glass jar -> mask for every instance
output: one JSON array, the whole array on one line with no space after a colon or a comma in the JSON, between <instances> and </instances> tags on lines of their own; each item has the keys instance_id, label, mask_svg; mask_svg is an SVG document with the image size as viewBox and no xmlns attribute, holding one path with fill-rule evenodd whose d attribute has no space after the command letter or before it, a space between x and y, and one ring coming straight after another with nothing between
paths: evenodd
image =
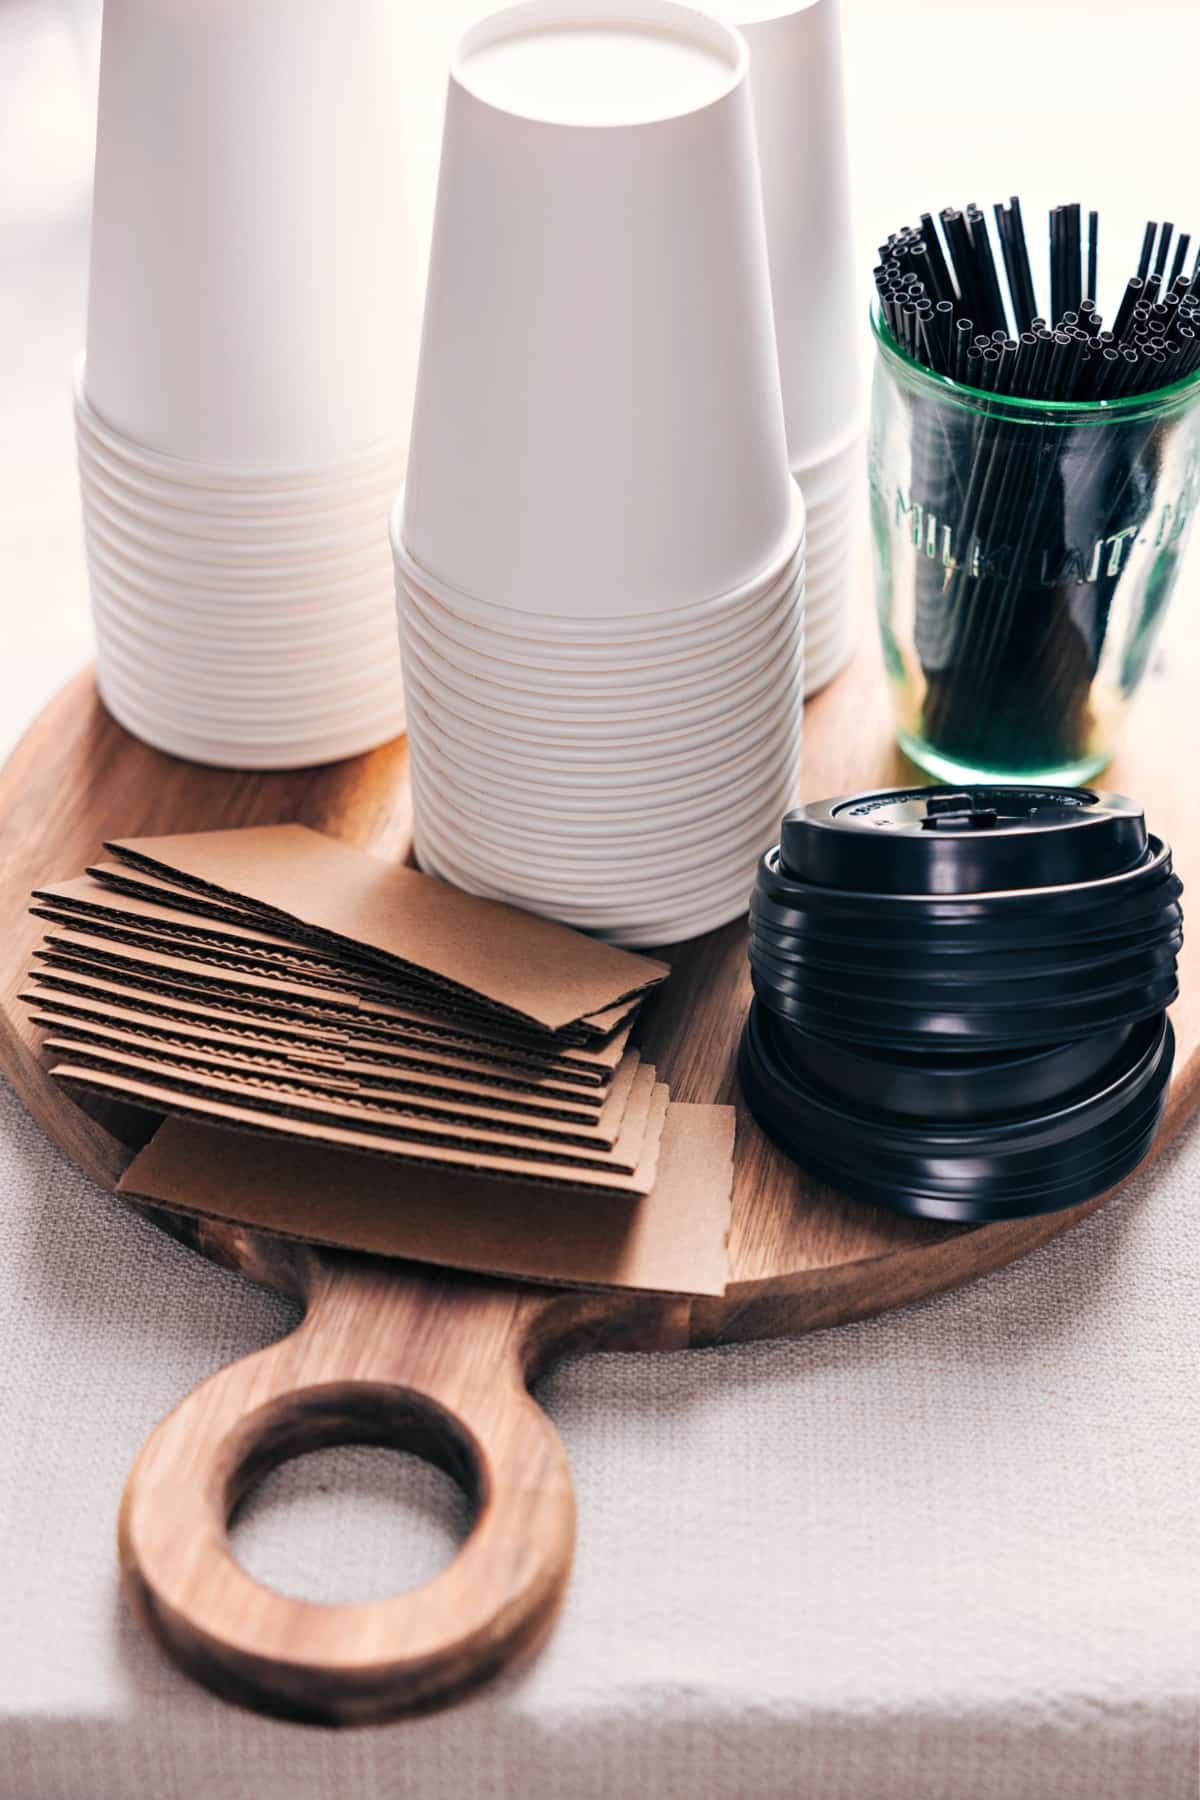
<instances>
[{"instance_id":1,"label":"glass jar","mask_svg":"<svg viewBox=\"0 0 1200 1800\"><path fill-rule=\"evenodd\" d=\"M1089 780L1110 761L1122 716L1146 669L1167 609L1200 489L1200 371L1163 390L1112 402L1051 402L990 395L937 376L907 356L875 314L876 359L869 464L877 611L902 749L927 772L948 781L1076 783Z\"/></svg>"}]
</instances>

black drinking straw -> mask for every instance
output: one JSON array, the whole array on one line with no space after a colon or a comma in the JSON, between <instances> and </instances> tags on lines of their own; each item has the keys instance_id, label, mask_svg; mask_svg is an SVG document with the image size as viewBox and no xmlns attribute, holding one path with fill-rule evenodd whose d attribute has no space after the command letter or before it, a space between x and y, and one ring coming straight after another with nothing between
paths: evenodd
<instances>
[{"instance_id":1,"label":"black drinking straw","mask_svg":"<svg viewBox=\"0 0 1200 1800\"><path fill-rule=\"evenodd\" d=\"M917 647L926 682L922 727L928 742L962 763L985 769L1017 761L1045 769L1077 761L1087 737L1089 696L1120 574L1120 560L1103 547L1139 526L1154 490L1153 421L1138 434L1059 431L1005 411L1004 398L1107 404L1166 386L1200 370L1200 247L1188 276L1189 234L1180 234L1171 260L1172 223L1147 222L1137 272L1126 281L1106 330L1098 290L1099 214L1089 211L1085 247L1079 203L1055 208L1049 215L1051 306L1048 320L1038 315L1019 198L992 209L1007 291L1007 308L983 213L976 205L921 214L921 230L903 229L882 246L875 276L883 319L899 345L941 378L975 389L979 397L969 414L947 415L936 400L912 397L912 469L907 504L917 553ZM1084 548L1063 539L1068 520ZM1079 566L1088 545L1094 567Z\"/></svg>"},{"instance_id":2,"label":"black drinking straw","mask_svg":"<svg viewBox=\"0 0 1200 1800\"><path fill-rule=\"evenodd\" d=\"M922 237L929 259L935 285L938 289L941 297L953 305L958 301L959 295L945 258L931 214L921 214Z\"/></svg>"},{"instance_id":3,"label":"black drinking straw","mask_svg":"<svg viewBox=\"0 0 1200 1800\"><path fill-rule=\"evenodd\" d=\"M1174 290L1181 277L1186 259L1188 249L1191 241L1189 233L1181 233L1177 242L1175 256L1172 266L1169 282L1170 289Z\"/></svg>"},{"instance_id":4,"label":"black drinking straw","mask_svg":"<svg viewBox=\"0 0 1200 1800\"><path fill-rule=\"evenodd\" d=\"M1097 289L1098 227L1098 211L1090 210L1088 217L1089 224L1088 235L1088 257L1086 291L1086 303L1090 303L1094 309Z\"/></svg>"},{"instance_id":5,"label":"black drinking straw","mask_svg":"<svg viewBox=\"0 0 1200 1800\"><path fill-rule=\"evenodd\" d=\"M1073 203L1065 209L1066 221L1065 310L1077 312L1082 299L1081 244L1081 209L1078 203Z\"/></svg>"},{"instance_id":6,"label":"black drinking straw","mask_svg":"<svg viewBox=\"0 0 1200 1800\"><path fill-rule=\"evenodd\" d=\"M1154 279L1156 288L1160 287L1165 275L1167 260L1170 248L1170 243L1174 228L1172 222L1163 222L1157 253L1154 265Z\"/></svg>"}]
</instances>

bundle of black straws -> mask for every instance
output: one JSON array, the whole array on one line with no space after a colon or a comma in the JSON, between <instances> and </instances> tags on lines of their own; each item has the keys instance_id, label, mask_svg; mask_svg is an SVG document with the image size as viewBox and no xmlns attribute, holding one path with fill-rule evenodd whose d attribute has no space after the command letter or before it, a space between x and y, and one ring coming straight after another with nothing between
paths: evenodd
<instances>
[{"instance_id":1,"label":"bundle of black straws","mask_svg":"<svg viewBox=\"0 0 1200 1800\"><path fill-rule=\"evenodd\" d=\"M1108 329L1098 305L1098 213L1088 212L1086 238L1080 205L1057 206L1049 215L1049 312L1040 316L1019 199L994 209L1005 282L1001 280L983 212L976 206L941 211L941 236L931 214L888 238L875 273L881 320L899 348L940 378L973 390L970 406L950 409L937 394L911 396L912 466L906 521L921 552L916 579L914 639L926 682L919 729L926 744L957 764L1001 775L1066 770L1085 761L1094 731L1092 684L1105 646L1113 604L1130 551L1156 502L1160 424L1147 407L1111 407L1113 403L1173 386L1200 369L1200 248L1188 267L1191 237L1169 223L1147 223L1137 271L1126 281ZM1036 402L1101 403L1087 423L1038 411Z\"/></svg>"}]
</instances>

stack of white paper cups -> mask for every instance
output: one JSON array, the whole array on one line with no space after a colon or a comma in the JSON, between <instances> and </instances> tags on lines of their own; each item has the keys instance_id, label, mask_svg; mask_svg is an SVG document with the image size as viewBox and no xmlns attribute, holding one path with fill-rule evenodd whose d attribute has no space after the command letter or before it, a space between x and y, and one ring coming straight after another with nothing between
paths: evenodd
<instances>
[{"instance_id":1,"label":"stack of white paper cups","mask_svg":"<svg viewBox=\"0 0 1200 1800\"><path fill-rule=\"evenodd\" d=\"M808 526L806 693L813 693L839 672L850 656L856 623L854 539L862 521L865 486L859 344L837 0L724 0L724 10L748 41L790 464L806 498Z\"/></svg>"},{"instance_id":2,"label":"stack of white paper cups","mask_svg":"<svg viewBox=\"0 0 1200 1800\"><path fill-rule=\"evenodd\" d=\"M582 0L531 0L472 28L452 64L407 488L391 516L412 754L417 854L424 867L473 891L511 900L629 944L660 944L709 930L744 912L757 853L792 800L801 734L805 509L788 474L744 44L728 26L667 0L644 0L627 16Z\"/></svg>"},{"instance_id":3,"label":"stack of white paper cups","mask_svg":"<svg viewBox=\"0 0 1200 1800\"><path fill-rule=\"evenodd\" d=\"M405 728L383 519L404 465L416 335L399 329L414 281L405 234L396 8L387 0L355 0L337 9L320 0L208 0L200 8L146 0L105 0L86 355L76 387L77 438L101 693L118 720L156 747L196 760L246 768L298 766L363 751Z\"/></svg>"}]
</instances>

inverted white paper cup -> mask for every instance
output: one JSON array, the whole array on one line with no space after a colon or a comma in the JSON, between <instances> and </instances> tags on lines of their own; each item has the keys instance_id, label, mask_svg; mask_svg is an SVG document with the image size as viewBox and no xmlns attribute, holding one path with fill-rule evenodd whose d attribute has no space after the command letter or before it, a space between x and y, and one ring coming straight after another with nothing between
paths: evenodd
<instances>
[{"instance_id":1,"label":"inverted white paper cup","mask_svg":"<svg viewBox=\"0 0 1200 1800\"><path fill-rule=\"evenodd\" d=\"M852 626L853 608L846 604L829 605L821 615L806 632L806 648L809 655L818 654L830 644L849 635Z\"/></svg>"},{"instance_id":2,"label":"inverted white paper cup","mask_svg":"<svg viewBox=\"0 0 1200 1800\"><path fill-rule=\"evenodd\" d=\"M167 683L187 701L243 710L248 704L264 712L300 704L326 705L353 692L390 692L401 683L400 660L394 641L364 639L344 650L333 641L324 657L308 652L292 657L285 644L264 641L255 647L237 645L222 661L220 640L199 655L190 644L155 638L145 633L124 607L93 586L92 609L101 651L118 650L133 670Z\"/></svg>"},{"instance_id":3,"label":"inverted white paper cup","mask_svg":"<svg viewBox=\"0 0 1200 1800\"><path fill-rule=\"evenodd\" d=\"M302 530L310 536L326 535L370 523L381 532L395 488L395 480L384 478L329 500L319 496L268 502L261 496L216 496L212 490L189 490L156 484L95 447L81 435L77 438L78 462L99 489L117 502L173 530L215 538L235 538L246 533L268 536Z\"/></svg>"},{"instance_id":4,"label":"inverted white paper cup","mask_svg":"<svg viewBox=\"0 0 1200 1800\"><path fill-rule=\"evenodd\" d=\"M460 797L465 808L485 810L518 841L541 842L548 838L584 858L618 833L626 844L642 842L649 853L656 853L676 830L694 826L701 818L715 822L747 806L795 767L800 735L798 727L765 758L741 758L714 781L699 776L694 784L677 785L668 792L645 791L635 800L610 793L595 794L578 787L567 804L540 787L509 785L449 755L445 742L420 741L418 753L429 779L447 806L454 808Z\"/></svg>"},{"instance_id":5,"label":"inverted white paper cup","mask_svg":"<svg viewBox=\"0 0 1200 1800\"><path fill-rule=\"evenodd\" d=\"M801 736L799 730L769 756L755 759L744 771L720 770L701 775L663 795L646 790L598 792L581 784L570 797L542 788L533 790L482 785L479 770L464 770L442 742L438 744L431 778L436 775L447 793L459 792L490 809L499 822L528 834L545 832L583 849L616 831L632 844L690 819L694 825L747 805L747 797L773 786L798 764ZM530 799L540 802L536 812L530 810Z\"/></svg>"},{"instance_id":6,"label":"inverted white paper cup","mask_svg":"<svg viewBox=\"0 0 1200 1800\"><path fill-rule=\"evenodd\" d=\"M103 537L84 511L84 529L90 569L100 569L111 586L168 617L187 615L203 620L229 622L246 629L255 624L277 631L282 621L298 628L307 621L326 629L329 618L387 617L394 630L394 602L389 583L380 581L376 572L370 570L342 580L333 579L310 586L299 580L268 585L236 581L221 587L203 586L175 575L155 573L124 546Z\"/></svg>"},{"instance_id":7,"label":"inverted white paper cup","mask_svg":"<svg viewBox=\"0 0 1200 1800\"><path fill-rule=\"evenodd\" d=\"M101 697L113 717L128 731L152 747L172 756L212 766L239 769L286 769L313 766L362 754L403 733L403 721L385 709L378 714L362 713L333 730L301 733L267 740L243 736L231 730L191 730L169 715L164 717L146 708L139 688L125 684L113 673L98 665L97 682Z\"/></svg>"},{"instance_id":8,"label":"inverted white paper cup","mask_svg":"<svg viewBox=\"0 0 1200 1800\"><path fill-rule=\"evenodd\" d=\"M607 708L599 699L576 705L568 698L555 702L483 684L470 677L460 678L428 660L423 647L410 631L401 638L402 651L431 687L436 686L456 705L476 708L480 721L504 726L510 731L526 730L529 736L546 741L593 741L598 730L611 740L628 743L648 733L656 739L668 733L708 729L708 724L756 704L762 695L778 690L778 665L794 669L804 633L801 620L790 624L770 656L751 674L726 687L711 685L683 698L648 698L644 706L616 698Z\"/></svg>"},{"instance_id":9,"label":"inverted white paper cup","mask_svg":"<svg viewBox=\"0 0 1200 1800\"><path fill-rule=\"evenodd\" d=\"M846 656L833 660L824 669L817 669L806 683L806 698L814 697L835 681L844 672L850 661L849 652Z\"/></svg>"},{"instance_id":10,"label":"inverted white paper cup","mask_svg":"<svg viewBox=\"0 0 1200 1800\"><path fill-rule=\"evenodd\" d=\"M810 604L806 598L806 616L814 628L834 612L845 612L847 598L855 586L858 558L855 545L847 544L845 548L830 556L828 573L819 575L813 586L813 597Z\"/></svg>"},{"instance_id":11,"label":"inverted white paper cup","mask_svg":"<svg viewBox=\"0 0 1200 1800\"><path fill-rule=\"evenodd\" d=\"M791 515L745 46L727 26L670 0L641 0L628 14L584 0L531 0L479 22L463 38L452 61L401 537L420 566L464 593L529 613L581 618L668 611L725 592L750 578L789 536Z\"/></svg>"},{"instance_id":12,"label":"inverted white paper cup","mask_svg":"<svg viewBox=\"0 0 1200 1800\"><path fill-rule=\"evenodd\" d=\"M748 780L762 767L798 755L802 719L798 708L781 709L780 716L763 729L756 728L753 742L745 744L727 738L716 743L709 758L689 751L683 758L652 757L642 762L571 763L553 755L529 755L527 746L503 747L495 737L461 735L456 723L428 711L418 694L409 688L409 705L434 747L438 761L467 775L491 774L498 792L534 799L550 811L605 804L620 812L636 805L693 793L699 795L721 788L744 771Z\"/></svg>"},{"instance_id":13,"label":"inverted white paper cup","mask_svg":"<svg viewBox=\"0 0 1200 1800\"><path fill-rule=\"evenodd\" d=\"M697 888L750 868L777 833L779 821L792 796L795 783L786 779L745 809L737 827L711 839L715 851L697 858L695 829L680 834L679 841L652 855L612 834L606 853L586 861L550 839L529 850L501 828L485 829L487 824L444 804L421 767L415 777L414 802L425 827L451 850L458 865L486 879L501 878L518 884L529 902L539 907L560 902L595 906L600 923L602 911L626 907L634 894L642 910L652 903L694 906Z\"/></svg>"},{"instance_id":14,"label":"inverted white paper cup","mask_svg":"<svg viewBox=\"0 0 1200 1800\"><path fill-rule=\"evenodd\" d=\"M820 632L807 647L807 655L810 663L821 663L829 654L839 652L855 641L857 635L858 609L852 606L848 606L829 618Z\"/></svg>"},{"instance_id":15,"label":"inverted white paper cup","mask_svg":"<svg viewBox=\"0 0 1200 1800\"><path fill-rule=\"evenodd\" d=\"M219 599L245 596L290 601L294 596L321 597L337 591L364 591L371 587L386 595L388 604L394 611L390 574L385 565L381 571L375 547L327 564L299 560L296 567L284 569L266 562L256 566L244 563L224 568L152 551L118 526L111 525L88 495L84 496L83 516L84 532L89 549L94 541L102 554L118 558L133 572L148 580Z\"/></svg>"},{"instance_id":16,"label":"inverted white paper cup","mask_svg":"<svg viewBox=\"0 0 1200 1800\"><path fill-rule=\"evenodd\" d=\"M694 668L686 663L646 681L602 671L586 679L557 675L539 681L513 663L504 663L449 641L432 629L411 596L406 599L400 620L402 640L416 642L428 671L443 674L448 685L461 694L478 694L482 700L525 716L531 713L568 722L598 716L615 723L652 714L664 721L697 704L708 704L724 695L734 702L745 687L789 653L794 634L803 627L803 612L795 597L781 604L769 633L745 649L740 643Z\"/></svg>"},{"instance_id":17,"label":"inverted white paper cup","mask_svg":"<svg viewBox=\"0 0 1200 1800\"><path fill-rule=\"evenodd\" d=\"M268 746L325 738L350 729L361 730L363 721L383 721L392 736L403 730L403 711L397 712L390 692L358 695L352 703L324 708L299 706L288 712L261 717L254 708L210 710L163 691L140 671L131 671L117 659L100 655L96 666L104 685L114 685L143 717L159 721L164 730L177 727L197 738L226 738Z\"/></svg>"},{"instance_id":18,"label":"inverted white paper cup","mask_svg":"<svg viewBox=\"0 0 1200 1800\"><path fill-rule=\"evenodd\" d=\"M857 583L857 557L848 546L846 551L838 558L831 558L829 572L817 578L806 616L814 632L819 633L825 623L835 616L843 615L852 607Z\"/></svg>"},{"instance_id":19,"label":"inverted white paper cup","mask_svg":"<svg viewBox=\"0 0 1200 1800\"><path fill-rule=\"evenodd\" d=\"M523 645L516 639L485 634L478 626L464 624L430 608L425 600L411 591L407 597L419 618L435 630L440 643L487 657L497 668L499 680L510 679L514 671L539 687L618 690L623 683L633 687L692 676L723 661L751 653L778 632L777 595L761 613L757 612L719 641L703 640L696 646L683 642L654 656L628 656L591 651L585 656L556 661L523 654Z\"/></svg>"},{"instance_id":20,"label":"inverted white paper cup","mask_svg":"<svg viewBox=\"0 0 1200 1800\"><path fill-rule=\"evenodd\" d=\"M402 432L411 401L413 327L420 270L413 267L407 231L402 91L404 12L389 0L205 0L203 5L175 5L163 0L107 0L103 19L88 321L87 394L98 413L131 440L176 457L263 467L321 464Z\"/></svg>"},{"instance_id":21,"label":"inverted white paper cup","mask_svg":"<svg viewBox=\"0 0 1200 1800\"><path fill-rule=\"evenodd\" d=\"M94 471L80 464L80 485L87 509L115 535L120 535L150 556L184 566L226 574L243 568L253 575L278 571L287 576L299 568L329 572L372 556L386 572L388 560L379 519L368 516L364 521L318 538L308 537L305 525L275 527L272 537L248 533L221 540L178 529L177 523L104 491Z\"/></svg>"},{"instance_id":22,"label":"inverted white paper cup","mask_svg":"<svg viewBox=\"0 0 1200 1800\"><path fill-rule=\"evenodd\" d=\"M347 729L361 730L364 721L382 719L382 735L393 736L404 730L404 714L397 714L387 698L366 689L321 707L298 704L262 715L249 703L242 707L190 704L158 680L152 680L141 671L130 669L104 645L96 663L105 683L117 683L121 691L135 697L131 702L143 717L157 720L163 733L175 729L194 735L269 747L326 738Z\"/></svg>"},{"instance_id":23,"label":"inverted white paper cup","mask_svg":"<svg viewBox=\"0 0 1200 1800\"><path fill-rule=\"evenodd\" d=\"M755 871L747 873L741 870L721 888L707 892L696 909L668 909L664 917L648 918L643 914L639 923L628 923L638 915L637 901L632 901L614 915L628 922L605 927L588 923L595 909L564 904L556 909L554 916L614 943L647 949L679 942L711 932L746 915ZM508 900L513 897L494 883L470 876L456 867L452 859L434 848L418 822L414 828L414 852L420 869L467 891L493 898Z\"/></svg>"},{"instance_id":24,"label":"inverted white paper cup","mask_svg":"<svg viewBox=\"0 0 1200 1800\"><path fill-rule=\"evenodd\" d=\"M857 571L856 546L849 538L827 549L810 585L806 581L806 614L811 621L820 616L823 608L833 604L836 596L840 603L854 581Z\"/></svg>"},{"instance_id":25,"label":"inverted white paper cup","mask_svg":"<svg viewBox=\"0 0 1200 1800\"><path fill-rule=\"evenodd\" d=\"M806 698L813 696L832 681L849 663L854 653L855 646L852 640L848 640L831 647L806 665L805 688Z\"/></svg>"},{"instance_id":26,"label":"inverted white paper cup","mask_svg":"<svg viewBox=\"0 0 1200 1800\"><path fill-rule=\"evenodd\" d=\"M559 915L569 907L590 927L627 926L633 918L666 920L673 914L690 915L697 909L696 869L681 855L672 867L665 859L653 869L630 863L627 869L618 855L613 866L622 874L606 885L550 869L538 875L518 867L505 844L499 844L495 858L477 854L456 856L455 866L477 881L501 880L520 904L527 909ZM710 891L720 893L735 889L741 897L749 892L758 858L777 832L779 819L791 799L776 795L774 818L763 812L757 838L750 837L730 860L722 883ZM444 838L426 803L422 812L423 829L449 855Z\"/></svg>"},{"instance_id":27,"label":"inverted white paper cup","mask_svg":"<svg viewBox=\"0 0 1200 1800\"><path fill-rule=\"evenodd\" d=\"M377 479L389 480L398 462L402 467L407 458L407 435L394 434L342 456L311 464L287 463L272 469L228 462L211 463L159 453L126 437L97 412L85 392L86 356L82 351L75 366L74 405L77 436L150 480L185 492L210 494L217 499L232 498L306 501L309 497L334 496Z\"/></svg>"},{"instance_id":28,"label":"inverted white paper cup","mask_svg":"<svg viewBox=\"0 0 1200 1800\"><path fill-rule=\"evenodd\" d=\"M831 511L816 522L809 540L808 549L813 561L813 568L818 573L823 573L830 556L835 553L844 553L854 539L862 536L863 521L858 508L852 504L835 511Z\"/></svg>"},{"instance_id":29,"label":"inverted white paper cup","mask_svg":"<svg viewBox=\"0 0 1200 1800\"><path fill-rule=\"evenodd\" d=\"M810 501L806 498L806 512L826 526L833 522L856 517L866 511L866 486L854 474L848 473Z\"/></svg>"},{"instance_id":30,"label":"inverted white paper cup","mask_svg":"<svg viewBox=\"0 0 1200 1800\"><path fill-rule=\"evenodd\" d=\"M369 644L379 647L390 640L398 652L390 609L378 592L362 598L323 597L313 606L264 605L260 600L245 600L210 610L176 590L146 591L100 560L93 544L88 567L90 585L119 607L130 625L165 643L225 649L233 656L266 645L300 656L330 657Z\"/></svg>"},{"instance_id":31,"label":"inverted white paper cup","mask_svg":"<svg viewBox=\"0 0 1200 1800\"><path fill-rule=\"evenodd\" d=\"M862 489L866 480L866 447L864 419L860 413L843 424L834 438L803 458L792 457L790 466L793 477L805 492L811 488L815 499L823 490L849 479Z\"/></svg>"},{"instance_id":32,"label":"inverted white paper cup","mask_svg":"<svg viewBox=\"0 0 1200 1800\"><path fill-rule=\"evenodd\" d=\"M849 581L843 579L828 590L823 603L810 623L809 648L820 649L831 636L843 633L848 629L851 616L854 611L852 585Z\"/></svg>"},{"instance_id":33,"label":"inverted white paper cup","mask_svg":"<svg viewBox=\"0 0 1200 1800\"><path fill-rule=\"evenodd\" d=\"M267 711L304 696L325 697L343 690L349 684L362 689L378 688L388 668L395 683L401 680L399 656L394 641L370 635L344 644L331 633L324 652L318 645L296 653L278 640L262 639L257 645L218 639L206 644L147 630L143 621L92 583L93 615L107 650L117 645L128 661L159 678L166 678L186 695L194 697L204 693L221 703L233 700L240 708L248 699Z\"/></svg>"},{"instance_id":34,"label":"inverted white paper cup","mask_svg":"<svg viewBox=\"0 0 1200 1800\"><path fill-rule=\"evenodd\" d=\"M859 496L855 495L836 505L828 505L821 514L811 547L816 555L816 566L820 569L835 547L841 548L863 538L867 527L865 507L861 505Z\"/></svg>"},{"instance_id":35,"label":"inverted white paper cup","mask_svg":"<svg viewBox=\"0 0 1200 1800\"><path fill-rule=\"evenodd\" d=\"M544 686L597 686L611 692L622 682L632 686L683 679L726 659L748 654L778 631L781 600L793 591L804 570L803 549L761 597L722 615L719 629L670 633L630 646L617 642L609 645L566 645L488 627L477 614L462 616L409 581L406 573L396 568L397 605L409 608L452 657L451 645L496 665L500 680L515 668L522 679Z\"/></svg>"},{"instance_id":36,"label":"inverted white paper cup","mask_svg":"<svg viewBox=\"0 0 1200 1800\"><path fill-rule=\"evenodd\" d=\"M423 718L428 732L493 752L498 759L530 767L534 780L551 779L554 769L573 780L577 774L594 774L614 781L658 772L664 780L702 771L757 749L775 733L786 729L800 710L802 674L799 668L788 669L757 706L696 731L644 738L633 742L615 741L598 731L583 745L561 736L541 742L483 723L468 709L448 707L443 696L432 695L411 663L405 664L405 687L413 719Z\"/></svg>"},{"instance_id":37,"label":"inverted white paper cup","mask_svg":"<svg viewBox=\"0 0 1200 1800\"><path fill-rule=\"evenodd\" d=\"M536 886L500 861L494 868L482 859L459 856L426 810L418 814L417 839L433 847L439 863L452 871L458 884L554 917L579 928L601 932L647 930L660 932L664 941L687 934L693 920L721 909L720 924L746 911L759 857L778 832L779 818L794 803L791 795L781 798L781 809L772 822L764 814L762 840L724 866L717 881L698 883L695 869L682 869L662 883L640 871L633 871L624 890L603 893L584 883L574 888L548 881Z\"/></svg>"},{"instance_id":38,"label":"inverted white paper cup","mask_svg":"<svg viewBox=\"0 0 1200 1800\"><path fill-rule=\"evenodd\" d=\"M657 814L633 821L598 815L588 822L588 830L507 808L496 797L469 791L444 763L437 769L425 768L426 787L438 797L445 819L452 819L479 844L499 842L513 869L529 875L551 868L556 880L566 873L593 881L601 890L619 877L618 870L635 863L649 870L665 864L675 867L679 851L693 850L697 840L720 843L723 852L740 845L747 830L747 819L756 819L762 806L775 804L790 772L773 771L762 779L707 803L685 798L659 808Z\"/></svg>"},{"instance_id":39,"label":"inverted white paper cup","mask_svg":"<svg viewBox=\"0 0 1200 1800\"><path fill-rule=\"evenodd\" d=\"M583 652L590 646L636 650L675 642L684 634L719 636L739 614L759 603L770 590L787 579L805 556L804 500L794 482L790 499L791 528L754 575L725 592L666 610L644 609L638 612L601 612L593 616L578 616L566 610L541 613L515 608L467 594L428 570L411 555L401 536L405 490L401 490L389 521L389 534L398 579L448 609L454 616L523 641L534 641L552 655Z\"/></svg>"},{"instance_id":40,"label":"inverted white paper cup","mask_svg":"<svg viewBox=\"0 0 1200 1800\"><path fill-rule=\"evenodd\" d=\"M780 634L779 619L772 614L737 634L723 645L648 661L611 663L596 655L570 669L530 662L523 665L511 640L484 639L478 633L438 618L435 629L440 651L453 663L473 654L495 672L495 679L502 685L528 686L540 691L587 694L620 692L637 693L657 687L676 688L709 670L751 657ZM429 615L414 595L408 598L416 618L429 625Z\"/></svg>"},{"instance_id":41,"label":"inverted white paper cup","mask_svg":"<svg viewBox=\"0 0 1200 1800\"><path fill-rule=\"evenodd\" d=\"M721 11L740 29L748 43L789 455L797 467L823 452L861 418L861 386L850 194L837 0L802 0L784 5L768 0L723 0Z\"/></svg>"},{"instance_id":42,"label":"inverted white paper cup","mask_svg":"<svg viewBox=\"0 0 1200 1800\"><path fill-rule=\"evenodd\" d=\"M828 535L831 529L835 529L856 518L861 510L862 494L855 483L847 481L824 497L811 503L809 509L810 521L822 535Z\"/></svg>"},{"instance_id":43,"label":"inverted white paper cup","mask_svg":"<svg viewBox=\"0 0 1200 1800\"><path fill-rule=\"evenodd\" d=\"M400 642L405 665L430 698L440 698L450 713L472 718L489 731L522 739L536 739L564 750L575 744L587 751L636 746L669 748L705 744L714 732L732 729L778 705L791 688L803 659L803 632L799 622L787 648L773 660L771 666L730 693L680 708L627 717L591 715L569 719L534 712L531 700L524 712L501 707L475 685L451 683L445 670L431 668L414 638L406 634Z\"/></svg>"},{"instance_id":44,"label":"inverted white paper cup","mask_svg":"<svg viewBox=\"0 0 1200 1800\"><path fill-rule=\"evenodd\" d=\"M753 870L748 879L743 873L726 885L723 896L698 912L677 908L660 920L644 919L643 923L598 924L594 907L560 904L540 908L545 914L612 943L633 948L650 948L684 942L732 923L746 915L753 881ZM431 841L414 832L414 849L420 869L468 892L512 904L522 904L512 890L456 868L440 848L435 854ZM638 903L631 901L613 916L626 921L639 917Z\"/></svg>"},{"instance_id":45,"label":"inverted white paper cup","mask_svg":"<svg viewBox=\"0 0 1200 1800\"><path fill-rule=\"evenodd\" d=\"M806 659L806 689L810 692L815 691L814 682L823 682L829 678L829 672L843 665L854 647L852 635L848 632L842 631L831 635L828 641L809 654Z\"/></svg>"}]
</instances>

